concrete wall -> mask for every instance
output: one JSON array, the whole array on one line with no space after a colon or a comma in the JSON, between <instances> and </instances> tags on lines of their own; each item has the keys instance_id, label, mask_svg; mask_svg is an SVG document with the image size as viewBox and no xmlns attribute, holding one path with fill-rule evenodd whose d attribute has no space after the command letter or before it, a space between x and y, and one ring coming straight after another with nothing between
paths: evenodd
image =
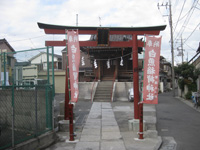
<instances>
[{"instance_id":1,"label":"concrete wall","mask_svg":"<svg viewBox=\"0 0 200 150\"><path fill-rule=\"evenodd\" d=\"M54 74L55 78L54 76L55 82L55 93L65 93L65 71L63 70L61 71L55 71ZM47 72L39 72L38 77L40 79L47 79ZM50 72L50 84L52 84L52 72Z\"/></svg>"},{"instance_id":2,"label":"concrete wall","mask_svg":"<svg viewBox=\"0 0 200 150\"><path fill-rule=\"evenodd\" d=\"M115 86L114 95L113 101L127 101L128 99L128 90L133 87L133 82L115 82ZM94 83L94 84L93 86L93 82L79 82L79 100L91 100L91 96L92 86L93 88L92 97L93 99L96 89L96 88L98 84L98 82Z\"/></svg>"},{"instance_id":3,"label":"concrete wall","mask_svg":"<svg viewBox=\"0 0 200 150\"><path fill-rule=\"evenodd\" d=\"M79 82L79 99L82 99L91 100L91 91L92 93L92 98L93 100L94 96L98 82L93 83L95 82ZM93 93L92 91L93 89Z\"/></svg>"},{"instance_id":4,"label":"concrete wall","mask_svg":"<svg viewBox=\"0 0 200 150\"><path fill-rule=\"evenodd\" d=\"M128 101L128 90L133 87L133 82L116 82L115 91L114 93L114 97L113 101Z\"/></svg>"},{"instance_id":5,"label":"concrete wall","mask_svg":"<svg viewBox=\"0 0 200 150\"><path fill-rule=\"evenodd\" d=\"M65 93L65 70L61 71L55 71L54 76L55 74L55 93ZM91 99L91 92L93 84L93 82L79 82L79 98L84 99ZM47 75L46 72L39 72L38 78L41 79L47 79ZM50 71L50 84L52 84L52 74ZM95 91L97 84L97 82L96 84L95 82L93 90L94 89ZM93 93L95 93L94 91Z\"/></svg>"},{"instance_id":6,"label":"concrete wall","mask_svg":"<svg viewBox=\"0 0 200 150\"><path fill-rule=\"evenodd\" d=\"M188 88L187 85L184 85L184 91L181 91L180 87L178 85L178 96L181 97L185 98L185 96L188 92Z\"/></svg>"},{"instance_id":7,"label":"concrete wall","mask_svg":"<svg viewBox=\"0 0 200 150\"><path fill-rule=\"evenodd\" d=\"M33 90L15 90L14 93L14 107L12 107L12 91L10 90L0 90L0 123L2 127L11 128L12 126L12 109L14 109L14 122L15 130L22 130L35 131L36 121L36 106L37 108L37 119L38 119L37 123L38 131L45 131L46 129L46 105L50 105L51 104L46 104L45 94L45 90L38 90L37 93L37 106L36 104L36 100L35 91ZM50 112L51 110L49 109L48 113L51 114Z\"/></svg>"}]
</instances>

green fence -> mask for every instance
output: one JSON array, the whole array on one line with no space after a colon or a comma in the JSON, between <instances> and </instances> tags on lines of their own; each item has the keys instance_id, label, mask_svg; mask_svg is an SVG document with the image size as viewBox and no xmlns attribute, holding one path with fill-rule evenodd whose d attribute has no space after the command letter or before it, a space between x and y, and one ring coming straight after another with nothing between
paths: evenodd
<instances>
[{"instance_id":1,"label":"green fence","mask_svg":"<svg viewBox=\"0 0 200 150\"><path fill-rule=\"evenodd\" d=\"M43 85L47 83L53 85L53 91L55 94L54 85L54 70L57 70L62 69L62 56L57 54L54 54L54 47L43 47L45 48L40 48L24 50L11 52L9 49L0 49L0 86L8 86L13 85L13 84L17 86L26 85Z\"/></svg>"},{"instance_id":2,"label":"green fence","mask_svg":"<svg viewBox=\"0 0 200 150\"><path fill-rule=\"evenodd\" d=\"M14 147L17 144L38 136L44 133L53 129L53 113L52 115L53 109L52 105L53 101L53 86L48 84L44 85L22 86L11 85L13 86L0 86L0 150L10 147Z\"/></svg>"}]
</instances>

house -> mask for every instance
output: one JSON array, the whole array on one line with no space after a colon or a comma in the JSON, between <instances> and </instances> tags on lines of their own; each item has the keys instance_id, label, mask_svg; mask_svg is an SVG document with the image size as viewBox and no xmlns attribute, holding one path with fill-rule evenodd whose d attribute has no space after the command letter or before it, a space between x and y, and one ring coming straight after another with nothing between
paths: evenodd
<instances>
[{"instance_id":1,"label":"house","mask_svg":"<svg viewBox=\"0 0 200 150\"><path fill-rule=\"evenodd\" d=\"M171 63L166 60L163 56L160 56L160 69L159 73L160 79L160 86L164 87L162 88L160 87L161 92L166 91L164 90L169 90L171 87L171 81L172 83L171 79L172 73Z\"/></svg>"},{"instance_id":2,"label":"house","mask_svg":"<svg viewBox=\"0 0 200 150\"><path fill-rule=\"evenodd\" d=\"M21 84L23 80L23 67L28 66L30 66L30 62L16 62L14 67L13 72L14 81L15 85L21 85Z\"/></svg>"},{"instance_id":3,"label":"house","mask_svg":"<svg viewBox=\"0 0 200 150\"><path fill-rule=\"evenodd\" d=\"M36 55L30 59L29 60L30 64L32 65L36 65L37 66L39 71L46 70L47 70L47 53L45 52L40 52L40 53ZM62 56L55 54L54 55L54 68L55 70L62 69ZM52 55L53 54L49 53L49 67L51 70L52 66Z\"/></svg>"},{"instance_id":4,"label":"house","mask_svg":"<svg viewBox=\"0 0 200 150\"><path fill-rule=\"evenodd\" d=\"M192 63L195 67L196 69L200 69L200 54L199 56L200 50L200 44L199 42L199 46L196 52L197 52L196 55L188 62L192 62ZM197 80L197 91L200 91L200 74Z\"/></svg>"},{"instance_id":5,"label":"house","mask_svg":"<svg viewBox=\"0 0 200 150\"><path fill-rule=\"evenodd\" d=\"M0 58L0 73L1 71L0 78L2 82L4 79L3 77L5 72L6 75L7 81L7 83L11 83L12 79L12 70L14 67L16 60L14 56L14 53L15 51L12 46L8 43L6 39L0 39L0 55L1 53ZM5 60L4 58L5 56ZM4 69L5 67L5 71Z\"/></svg>"}]
</instances>

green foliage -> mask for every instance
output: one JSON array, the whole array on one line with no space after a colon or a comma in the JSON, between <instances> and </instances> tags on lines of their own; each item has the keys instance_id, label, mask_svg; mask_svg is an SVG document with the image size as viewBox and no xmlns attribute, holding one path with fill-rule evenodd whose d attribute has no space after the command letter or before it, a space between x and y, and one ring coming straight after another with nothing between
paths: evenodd
<instances>
[{"instance_id":1,"label":"green foliage","mask_svg":"<svg viewBox=\"0 0 200 150\"><path fill-rule=\"evenodd\" d=\"M195 81L197 80L199 73L200 75L200 70L196 69L195 69L194 65L186 63L183 63L183 64L176 66L174 69L176 76L181 77L185 79L191 78Z\"/></svg>"},{"instance_id":2,"label":"green foliage","mask_svg":"<svg viewBox=\"0 0 200 150\"><path fill-rule=\"evenodd\" d=\"M196 83L192 82L194 83L188 84L187 84L189 92L190 91L196 91L197 90L197 86Z\"/></svg>"},{"instance_id":3,"label":"green foliage","mask_svg":"<svg viewBox=\"0 0 200 150\"><path fill-rule=\"evenodd\" d=\"M184 92L184 88L185 82L184 84L184 79L179 79L178 82L179 86L182 92L183 90Z\"/></svg>"},{"instance_id":4,"label":"green foliage","mask_svg":"<svg viewBox=\"0 0 200 150\"><path fill-rule=\"evenodd\" d=\"M176 77L178 77L179 78L178 83L181 90L184 91L184 85L187 85L189 92L185 95L188 95L189 96L191 91L196 91L197 87L196 85L196 81L198 77L199 74L200 76L200 70L195 68L192 64L184 63L183 64L176 66L174 69Z\"/></svg>"},{"instance_id":5,"label":"green foliage","mask_svg":"<svg viewBox=\"0 0 200 150\"><path fill-rule=\"evenodd\" d=\"M188 91L186 95L185 93L185 98L187 99L191 99L192 93L191 91Z\"/></svg>"}]
</instances>

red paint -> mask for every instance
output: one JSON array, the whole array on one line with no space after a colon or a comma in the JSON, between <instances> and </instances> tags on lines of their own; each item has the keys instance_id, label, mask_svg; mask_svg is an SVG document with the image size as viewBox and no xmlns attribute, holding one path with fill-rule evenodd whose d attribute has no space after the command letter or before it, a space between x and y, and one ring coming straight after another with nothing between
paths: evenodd
<instances>
[{"instance_id":1,"label":"red paint","mask_svg":"<svg viewBox=\"0 0 200 150\"><path fill-rule=\"evenodd\" d=\"M143 103L139 103L139 139L144 139L143 136Z\"/></svg>"},{"instance_id":2,"label":"red paint","mask_svg":"<svg viewBox=\"0 0 200 150\"><path fill-rule=\"evenodd\" d=\"M139 111L138 105L139 99L139 80L138 65L138 50L137 39L137 35L132 35L133 40L132 47L133 59L132 57L133 69L133 83L134 87L133 85L134 89L133 87L134 91L133 91L134 93L134 117L135 119L139 119L139 113L138 115Z\"/></svg>"},{"instance_id":3,"label":"red paint","mask_svg":"<svg viewBox=\"0 0 200 150\"><path fill-rule=\"evenodd\" d=\"M110 41L109 43L109 47L132 47L132 40L130 41ZM66 40L62 40L64 41L46 41L45 44L47 46L66 46ZM93 47L97 47L97 41L79 41L80 48L81 47L86 46L91 47L89 46ZM139 40L138 41L138 47L142 47L144 46L144 42Z\"/></svg>"},{"instance_id":4,"label":"red paint","mask_svg":"<svg viewBox=\"0 0 200 150\"><path fill-rule=\"evenodd\" d=\"M80 51L79 40L78 31L76 30L68 30L67 33L67 39L68 37L67 45L68 53L69 75L70 81L71 97L70 102L75 102L75 104L78 100L79 93L78 84L79 74L80 56Z\"/></svg>"},{"instance_id":5,"label":"red paint","mask_svg":"<svg viewBox=\"0 0 200 150\"><path fill-rule=\"evenodd\" d=\"M69 116L70 126L69 124L70 137L69 141L74 141L74 137L73 124L73 104L69 104Z\"/></svg>"},{"instance_id":6,"label":"red paint","mask_svg":"<svg viewBox=\"0 0 200 150\"><path fill-rule=\"evenodd\" d=\"M64 41L45 41L45 46L66 46L66 40L62 40Z\"/></svg>"},{"instance_id":7,"label":"red paint","mask_svg":"<svg viewBox=\"0 0 200 150\"><path fill-rule=\"evenodd\" d=\"M65 120L69 120L69 95L68 82L68 75L67 71L68 67L67 69L68 66L66 64L66 70L65 83L65 115L64 113L65 117L64 115Z\"/></svg>"},{"instance_id":8,"label":"red paint","mask_svg":"<svg viewBox=\"0 0 200 150\"><path fill-rule=\"evenodd\" d=\"M44 29L45 33L48 34L66 34L66 30L64 29ZM79 34L97 34L97 30L79 30ZM76 29L76 28L77 27L73 28Z\"/></svg>"},{"instance_id":9,"label":"red paint","mask_svg":"<svg viewBox=\"0 0 200 150\"><path fill-rule=\"evenodd\" d=\"M158 93L159 75L159 67L160 53L161 41L161 37L158 37L160 38L146 36L145 54L144 65L144 70L143 89L143 103L153 104L157 104L158 102Z\"/></svg>"},{"instance_id":10,"label":"red paint","mask_svg":"<svg viewBox=\"0 0 200 150\"><path fill-rule=\"evenodd\" d=\"M158 35L160 32L160 30L151 30L147 31L149 30L139 31L119 31L115 30L117 31L110 30L109 33L110 35L114 34L123 35L133 35L131 34L140 35L148 34L151 35ZM64 29L44 29L45 33L48 34L65 34L66 32L66 30ZM79 30L79 34L97 34L97 30ZM76 29L76 27L73 28Z\"/></svg>"},{"instance_id":11,"label":"red paint","mask_svg":"<svg viewBox=\"0 0 200 150\"><path fill-rule=\"evenodd\" d=\"M110 30L109 32L111 36L111 34L126 35L134 35L132 34L137 35L142 35L147 34L158 35L160 32L160 30L155 31L157 30L146 31L148 30L144 31L146 30L142 31L114 31Z\"/></svg>"},{"instance_id":12,"label":"red paint","mask_svg":"<svg viewBox=\"0 0 200 150\"><path fill-rule=\"evenodd\" d=\"M133 61L132 59L133 65L133 75L134 83L133 81L134 89L134 96L135 94L134 101L134 117L135 119L139 119L139 108L138 104L139 100L139 84L138 65L138 47L143 47L143 42L137 40L137 35L143 35L147 34L154 35L159 35L160 31L160 30L164 30L166 26L161 26L163 27L159 27L147 28L145 31L145 28L141 28L135 29L137 31L133 31L131 27L130 29L124 28L115 28L109 31L110 36L111 35L113 34L128 35L132 35L132 39L134 40L128 42L122 41L124 42L109 42L110 46L108 47L132 47L133 57ZM59 25L57 28L55 25L54 29L52 25L52 29L48 29L48 28L49 25L46 26L48 27L42 27L42 24L39 24L40 28L42 28L43 28L46 34L66 34L67 27L64 29L58 29ZM68 107L67 106L69 103L68 80L67 73L66 75L66 81L65 100L65 117L67 118ZM66 46L66 42L65 40L63 41L46 41L46 46ZM86 29L83 29L79 30L79 34L97 34L97 29L93 29L91 26L90 30ZM96 47L96 41L89 41L91 43L88 43L88 41L83 41L82 43L80 40L80 46L92 46ZM75 27L74 27L75 29L77 28Z\"/></svg>"}]
</instances>

